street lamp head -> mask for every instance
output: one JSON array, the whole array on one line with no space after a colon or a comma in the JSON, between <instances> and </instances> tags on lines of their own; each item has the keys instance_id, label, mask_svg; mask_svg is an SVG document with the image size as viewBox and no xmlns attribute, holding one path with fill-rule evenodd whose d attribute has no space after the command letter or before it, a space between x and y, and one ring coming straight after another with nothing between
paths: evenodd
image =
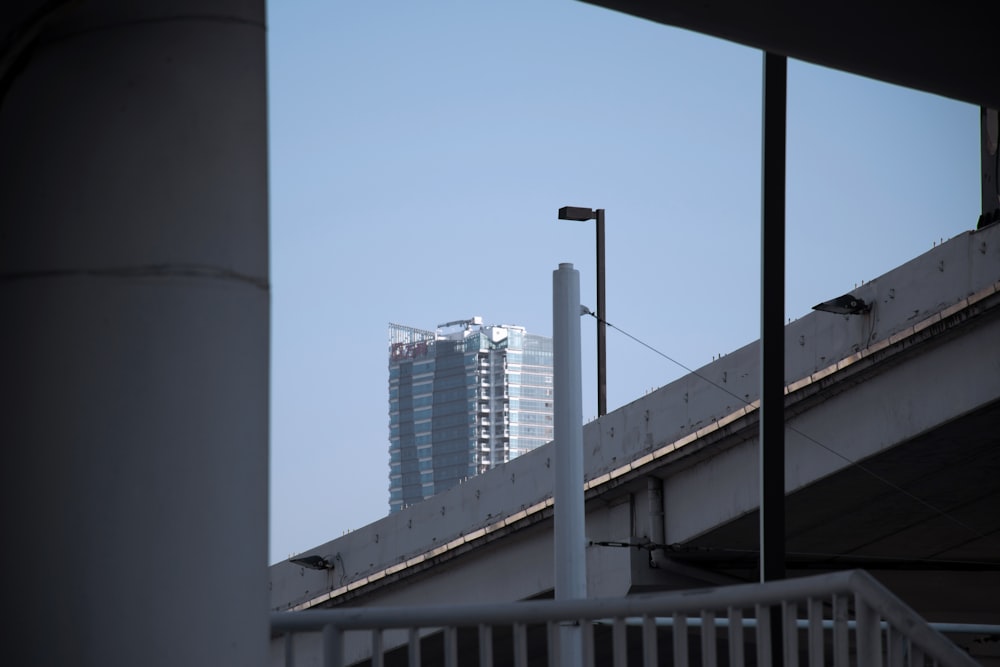
<instances>
[{"instance_id":1,"label":"street lamp head","mask_svg":"<svg viewBox=\"0 0 1000 667\"><path fill-rule=\"evenodd\" d=\"M335 566L331 558L317 555L311 555L294 558L290 558L289 562L306 568L318 570L333 570Z\"/></svg>"},{"instance_id":2,"label":"street lamp head","mask_svg":"<svg viewBox=\"0 0 1000 667\"><path fill-rule=\"evenodd\" d=\"M846 315L868 313L871 309L871 305L860 298L849 293L834 299L818 304L812 308L814 310Z\"/></svg>"},{"instance_id":3,"label":"street lamp head","mask_svg":"<svg viewBox=\"0 0 1000 667\"><path fill-rule=\"evenodd\" d=\"M559 209L558 219L563 220L586 221L596 217L596 212L592 209L581 207L565 206Z\"/></svg>"}]
</instances>

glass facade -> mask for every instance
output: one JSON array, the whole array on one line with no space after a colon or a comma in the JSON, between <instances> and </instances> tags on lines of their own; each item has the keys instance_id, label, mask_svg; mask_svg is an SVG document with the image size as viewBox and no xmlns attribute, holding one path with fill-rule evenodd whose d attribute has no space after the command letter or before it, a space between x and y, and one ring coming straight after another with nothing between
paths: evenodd
<instances>
[{"instance_id":1,"label":"glass facade","mask_svg":"<svg viewBox=\"0 0 1000 667\"><path fill-rule=\"evenodd\" d=\"M526 333L522 326L483 326L480 318L443 324L435 333L390 323L389 374L390 512L395 511L431 496L552 440L553 432L553 408L552 339Z\"/></svg>"}]
</instances>

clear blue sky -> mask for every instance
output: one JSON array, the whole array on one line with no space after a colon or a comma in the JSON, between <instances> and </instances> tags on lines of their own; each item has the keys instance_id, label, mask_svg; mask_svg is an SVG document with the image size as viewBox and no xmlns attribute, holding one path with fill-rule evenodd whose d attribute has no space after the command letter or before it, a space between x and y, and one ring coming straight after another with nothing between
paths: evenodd
<instances>
[{"instance_id":1,"label":"clear blue sky","mask_svg":"<svg viewBox=\"0 0 1000 667\"><path fill-rule=\"evenodd\" d=\"M759 285L761 52L569 0L450 0L348 2L275 0L269 3L269 47L272 317L270 562L276 562L380 518L388 512L387 324L395 322L423 328L474 315L551 336L551 274L560 262L573 262L581 273L583 302L595 308L594 224L556 220L557 208L572 205L607 209L607 320L693 368L759 337ZM792 319L974 226L979 213L978 109L972 106L791 60L788 80L787 315ZM608 340L608 404L612 410L682 375L683 371L610 329ZM594 319L583 318L584 418L595 416Z\"/></svg>"}]
</instances>

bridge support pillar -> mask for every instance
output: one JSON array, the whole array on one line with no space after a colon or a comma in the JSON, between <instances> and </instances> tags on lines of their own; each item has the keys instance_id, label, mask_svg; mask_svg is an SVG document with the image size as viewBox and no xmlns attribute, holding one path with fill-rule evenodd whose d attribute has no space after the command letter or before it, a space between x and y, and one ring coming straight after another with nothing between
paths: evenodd
<instances>
[{"instance_id":1,"label":"bridge support pillar","mask_svg":"<svg viewBox=\"0 0 1000 667\"><path fill-rule=\"evenodd\" d=\"M264 665L268 654L267 536L269 319L265 21L264 2L105 1L97 2L15 2L3 12L21 22L0 38L7 48L0 76L0 365L3 377L0 441L7 452L0 479L6 541L4 568L10 575L5 595L18 607L7 629L12 664L137 665Z\"/></svg>"}]
</instances>

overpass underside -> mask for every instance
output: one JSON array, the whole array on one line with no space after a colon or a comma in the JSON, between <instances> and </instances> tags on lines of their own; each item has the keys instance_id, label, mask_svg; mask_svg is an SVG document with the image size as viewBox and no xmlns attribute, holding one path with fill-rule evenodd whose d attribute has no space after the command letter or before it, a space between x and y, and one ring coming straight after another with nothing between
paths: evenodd
<instances>
[{"instance_id":1,"label":"overpass underside","mask_svg":"<svg viewBox=\"0 0 1000 667\"><path fill-rule=\"evenodd\" d=\"M807 486L786 496L787 530L786 561L790 576L857 568L871 572L931 621L997 622L1000 584L1000 401L996 401ZM744 581L755 580L758 570L759 516L755 510L664 550L668 561Z\"/></svg>"},{"instance_id":2,"label":"overpass underside","mask_svg":"<svg viewBox=\"0 0 1000 667\"><path fill-rule=\"evenodd\" d=\"M1000 402L994 402L892 447L887 451L816 482L787 496L788 516L788 564L798 570L828 569L862 564L868 569L904 570L921 569L954 569L970 571L1000 567L996 545L991 539L1000 529L1000 430ZM750 559L740 554L756 548L757 534L756 511L716 528L686 543L689 551L673 553L672 557L742 572ZM713 543L728 545L729 551L713 551Z\"/></svg>"}]
</instances>

